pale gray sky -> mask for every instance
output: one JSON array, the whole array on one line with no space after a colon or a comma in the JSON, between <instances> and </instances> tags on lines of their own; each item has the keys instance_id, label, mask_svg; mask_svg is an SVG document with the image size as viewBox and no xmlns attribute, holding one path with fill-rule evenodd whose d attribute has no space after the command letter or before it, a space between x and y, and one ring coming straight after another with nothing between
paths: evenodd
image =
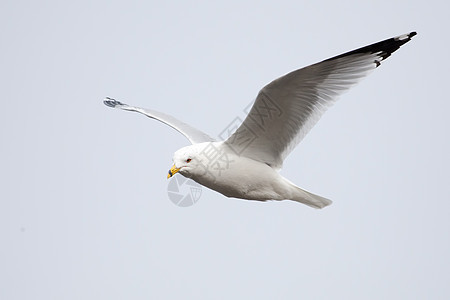
<instances>
[{"instance_id":1,"label":"pale gray sky","mask_svg":"<svg viewBox=\"0 0 450 300\"><path fill-rule=\"evenodd\" d=\"M448 54L448 3L444 1L383 1L376 2L352 1L317 1L307 4L300 1L179 2L143 1L3 1L0 5L1 112L0 267L0 299L450 299L449 137ZM237 116L243 117L243 110L264 84L292 70L368 44L415 30L419 34L331 108L285 163L282 174L300 186L334 201L332 206L320 211L290 201L263 203L230 199L205 188L197 205L187 208L176 207L168 198L166 174L174 151L188 144L184 137L165 125L136 114L111 110L102 104L103 97L111 96L127 103L169 113L216 137Z\"/></svg>"}]
</instances>

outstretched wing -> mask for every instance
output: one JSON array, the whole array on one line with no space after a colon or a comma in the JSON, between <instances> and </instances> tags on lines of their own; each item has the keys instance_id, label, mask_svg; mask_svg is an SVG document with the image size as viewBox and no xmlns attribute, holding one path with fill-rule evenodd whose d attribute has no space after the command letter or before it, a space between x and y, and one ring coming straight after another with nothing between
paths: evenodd
<instances>
[{"instance_id":1,"label":"outstretched wing","mask_svg":"<svg viewBox=\"0 0 450 300\"><path fill-rule=\"evenodd\" d=\"M169 115L153 110L130 106L108 97L105 97L104 104L110 107L123 109L124 110L133 111L141 113L151 118L159 121L168 125L176 130L182 134L193 144L205 142L211 142L215 140L203 132Z\"/></svg>"},{"instance_id":2,"label":"outstretched wing","mask_svg":"<svg viewBox=\"0 0 450 300\"><path fill-rule=\"evenodd\" d=\"M417 33L410 33L389 39L361 48L340 55L292 72L266 85L259 93L248 115L237 131L224 142L239 155L251 158L265 163L277 169L281 168L284 159L304 137L315 124L326 110L330 106L336 101L337 97L354 85L371 71L380 65L380 63L412 38Z\"/></svg>"}]
</instances>

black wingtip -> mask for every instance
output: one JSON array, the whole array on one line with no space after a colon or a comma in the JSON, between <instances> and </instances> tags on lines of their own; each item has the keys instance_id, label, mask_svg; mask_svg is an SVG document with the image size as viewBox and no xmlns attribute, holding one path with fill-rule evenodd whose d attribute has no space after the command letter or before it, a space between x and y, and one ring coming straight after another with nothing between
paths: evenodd
<instances>
[{"instance_id":1,"label":"black wingtip","mask_svg":"<svg viewBox=\"0 0 450 300\"><path fill-rule=\"evenodd\" d=\"M411 38L418 34L414 30L413 32L388 39L348 52L331 58L326 60L328 61L344 57L355 54L365 54L363 53L372 54L376 54L380 59L374 61L377 68L380 64L380 62L387 58L394 52L397 50L404 44L411 40Z\"/></svg>"},{"instance_id":2,"label":"black wingtip","mask_svg":"<svg viewBox=\"0 0 450 300\"><path fill-rule=\"evenodd\" d=\"M114 108L115 107L118 105L123 105L122 103L112 98L108 97L106 97L103 102L106 106Z\"/></svg>"},{"instance_id":3,"label":"black wingtip","mask_svg":"<svg viewBox=\"0 0 450 300\"><path fill-rule=\"evenodd\" d=\"M407 34L402 35L392 38L396 41L402 41L403 43L403 44L409 41L413 37L418 33L414 31Z\"/></svg>"}]
</instances>

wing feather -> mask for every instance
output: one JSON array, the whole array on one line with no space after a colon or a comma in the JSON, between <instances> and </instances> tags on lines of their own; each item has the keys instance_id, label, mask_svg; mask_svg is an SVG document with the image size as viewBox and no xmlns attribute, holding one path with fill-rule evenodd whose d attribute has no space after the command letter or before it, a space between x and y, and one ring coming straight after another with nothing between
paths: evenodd
<instances>
[{"instance_id":1,"label":"wing feather","mask_svg":"<svg viewBox=\"0 0 450 300\"><path fill-rule=\"evenodd\" d=\"M323 61L292 72L275 80L264 87L259 93L250 111L241 126L224 143L238 154L263 162L277 169L281 168L284 159L296 146L317 122L325 111L336 101L339 96L361 80L402 45L410 40L417 33L411 33L389 39L339 55Z\"/></svg>"},{"instance_id":2,"label":"wing feather","mask_svg":"<svg viewBox=\"0 0 450 300\"><path fill-rule=\"evenodd\" d=\"M203 132L171 116L154 110L146 109L141 108L127 105L116 100L108 97L104 99L104 104L110 107L119 108L125 110L138 112L147 116L151 118L159 121L173 128L182 134L193 144L205 142L211 142L215 141L215 140Z\"/></svg>"}]
</instances>

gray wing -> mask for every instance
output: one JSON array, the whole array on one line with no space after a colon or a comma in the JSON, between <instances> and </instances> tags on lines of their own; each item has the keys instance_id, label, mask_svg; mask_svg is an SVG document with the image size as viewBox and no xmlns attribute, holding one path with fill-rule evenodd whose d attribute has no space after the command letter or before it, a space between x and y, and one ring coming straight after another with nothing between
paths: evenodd
<instances>
[{"instance_id":1,"label":"gray wing","mask_svg":"<svg viewBox=\"0 0 450 300\"><path fill-rule=\"evenodd\" d=\"M409 41L417 33L411 33L385 40L326 60L292 72L266 85L259 93L250 111L241 126L224 142L238 154L263 162L277 169L281 168L284 159L304 137L315 124L326 110L336 101L337 97L354 85L371 71L378 67L382 61L388 57L402 45Z\"/></svg>"},{"instance_id":2,"label":"gray wing","mask_svg":"<svg viewBox=\"0 0 450 300\"><path fill-rule=\"evenodd\" d=\"M104 104L110 107L119 108L125 110L138 112L168 125L176 130L182 134L193 144L205 142L211 142L215 140L203 132L169 115L153 110L130 106L108 97L105 97Z\"/></svg>"}]
</instances>

